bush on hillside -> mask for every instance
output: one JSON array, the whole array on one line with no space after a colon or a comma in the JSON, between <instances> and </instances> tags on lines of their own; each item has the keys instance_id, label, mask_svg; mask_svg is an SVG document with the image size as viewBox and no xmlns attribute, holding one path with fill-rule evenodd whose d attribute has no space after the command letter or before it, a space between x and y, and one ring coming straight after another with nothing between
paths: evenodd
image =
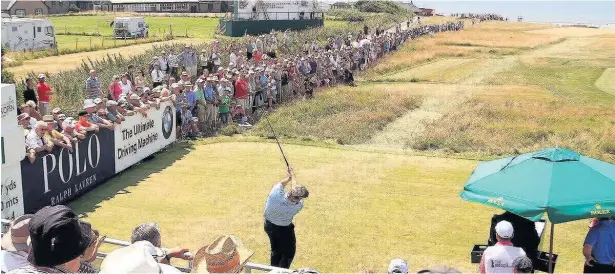
<instances>
[{"instance_id":1,"label":"bush on hillside","mask_svg":"<svg viewBox=\"0 0 615 274\"><path fill-rule=\"evenodd\" d=\"M362 12L385 13L395 14L408 12L404 7L403 7L394 2L390 1L374 0L360 0L355 3L355 8Z\"/></svg>"},{"instance_id":2,"label":"bush on hillside","mask_svg":"<svg viewBox=\"0 0 615 274\"><path fill-rule=\"evenodd\" d=\"M332 18L333 18L338 21L360 22L365 20L365 14L355 9L333 9L335 10L330 10L327 14L327 18L331 19Z\"/></svg>"},{"instance_id":3,"label":"bush on hillside","mask_svg":"<svg viewBox=\"0 0 615 274\"><path fill-rule=\"evenodd\" d=\"M68 11L71 12L80 12L80 9L74 4L70 4L69 7Z\"/></svg>"},{"instance_id":4,"label":"bush on hillside","mask_svg":"<svg viewBox=\"0 0 615 274\"><path fill-rule=\"evenodd\" d=\"M1 75L1 83L11 84L15 83L14 77L13 73L10 72L3 69L2 68Z\"/></svg>"}]
</instances>

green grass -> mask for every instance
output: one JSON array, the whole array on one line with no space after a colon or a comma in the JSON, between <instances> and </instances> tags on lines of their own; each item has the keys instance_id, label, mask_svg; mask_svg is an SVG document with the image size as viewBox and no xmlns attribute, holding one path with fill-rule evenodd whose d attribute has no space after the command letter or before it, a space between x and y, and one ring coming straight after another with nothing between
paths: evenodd
<instances>
[{"instance_id":1,"label":"green grass","mask_svg":"<svg viewBox=\"0 0 615 274\"><path fill-rule=\"evenodd\" d=\"M77 52L94 50L112 48L154 42L161 41L161 39L157 37L152 37L141 39L115 39L99 36L66 35L57 35L56 40L58 44L58 51L63 52L68 51L73 52Z\"/></svg>"},{"instance_id":2,"label":"green grass","mask_svg":"<svg viewBox=\"0 0 615 274\"><path fill-rule=\"evenodd\" d=\"M145 17L145 21L149 26L150 35L162 36L164 34L169 34L172 28L173 36L186 36L186 30L189 37L206 39L211 38L218 23L218 19L214 18L182 17ZM105 15L103 16L76 16L54 17L49 18L54 25L57 33L84 33L88 34L97 33L104 36L112 36L112 28L110 24L113 20L115 16Z\"/></svg>"},{"instance_id":3,"label":"green grass","mask_svg":"<svg viewBox=\"0 0 615 274\"><path fill-rule=\"evenodd\" d=\"M283 106L269 116L270 121L276 125L276 130L281 135L290 137L325 140L331 139L340 144L355 144L365 142L374 134L380 130L387 124L406 112L415 108L420 104L420 98L403 92L403 85L365 85L357 88L347 87L338 87L322 92L317 92L314 100L302 101ZM256 128L255 134L267 136L271 131L266 124L261 123Z\"/></svg>"},{"instance_id":4,"label":"green grass","mask_svg":"<svg viewBox=\"0 0 615 274\"><path fill-rule=\"evenodd\" d=\"M476 272L477 266L469 263L469 251L475 243L486 243L491 216L497 211L486 206L464 201L458 195L477 162L473 161L354 151L346 148L329 148L295 145L283 145L296 173L298 181L310 190L311 195L305 202L305 207L296 217L297 253L292 268L311 267L323 272L354 273L370 270L379 273L385 272L389 260L398 257L408 259L412 272L437 264L446 264L467 272ZM272 184L284 176L284 165L276 145L272 143L223 142L190 146L176 146L153 159L121 174L70 204L103 234L113 238L128 240L132 229L142 222L153 221L160 223L163 246L185 246L194 252L220 234L233 234L239 236L247 247L255 251L253 262L269 264L269 241L263 230L263 209L266 197ZM579 247L587 231L586 222L580 221L556 226L555 251L560 257L557 267L557 272L580 272L582 259ZM545 250L548 237L544 236L541 250ZM205 168L202 159L209 159ZM110 251L110 246L103 246L103 250Z\"/></svg>"}]
</instances>

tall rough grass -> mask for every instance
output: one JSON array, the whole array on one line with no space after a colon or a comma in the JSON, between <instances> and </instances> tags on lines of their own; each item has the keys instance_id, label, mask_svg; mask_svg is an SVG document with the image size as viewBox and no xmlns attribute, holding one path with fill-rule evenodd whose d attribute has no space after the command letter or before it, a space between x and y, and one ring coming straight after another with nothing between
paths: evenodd
<instances>
[{"instance_id":1,"label":"tall rough grass","mask_svg":"<svg viewBox=\"0 0 615 274\"><path fill-rule=\"evenodd\" d=\"M281 107L269 116L269 120L274 124L278 133L285 137L318 140L333 140L340 144L357 144L365 142L388 124L408 111L417 108L420 104L421 98L402 91L388 91L374 92L375 86L367 85L356 88L348 87L338 87L316 94L316 99L300 101ZM270 130L266 124L260 123L255 127L254 134L268 137Z\"/></svg>"}]
</instances>

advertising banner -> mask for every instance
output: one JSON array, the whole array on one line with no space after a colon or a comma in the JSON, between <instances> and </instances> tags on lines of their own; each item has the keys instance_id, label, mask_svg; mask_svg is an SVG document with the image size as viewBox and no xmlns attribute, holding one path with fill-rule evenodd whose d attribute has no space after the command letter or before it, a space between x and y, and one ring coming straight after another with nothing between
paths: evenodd
<instances>
[{"instance_id":1,"label":"advertising banner","mask_svg":"<svg viewBox=\"0 0 615 274\"><path fill-rule=\"evenodd\" d=\"M163 102L159 109L152 108L147 111L147 118L140 114L136 114L133 116L126 117L126 121L115 127L115 171L119 172L125 169L174 142L176 138L175 125L175 108L171 102Z\"/></svg>"},{"instance_id":2,"label":"advertising banner","mask_svg":"<svg viewBox=\"0 0 615 274\"><path fill-rule=\"evenodd\" d=\"M3 171L5 166L19 164L20 161L23 160L26 155L24 129L19 126L15 126L11 129L3 129L1 139L1 147L2 169Z\"/></svg>"},{"instance_id":3,"label":"advertising banner","mask_svg":"<svg viewBox=\"0 0 615 274\"><path fill-rule=\"evenodd\" d=\"M1 84L1 125L3 133L7 129L12 129L17 126L17 105L15 89L15 85L9 84Z\"/></svg>"},{"instance_id":4,"label":"advertising banner","mask_svg":"<svg viewBox=\"0 0 615 274\"><path fill-rule=\"evenodd\" d=\"M23 182L23 196L25 212L32 213L45 206L61 204L85 193L95 186L115 175L114 147L114 131L102 129L98 132L87 134L86 138L75 144L72 152L66 149L55 148L52 153L38 153L36 161L32 164L26 159L21 162L21 173Z\"/></svg>"},{"instance_id":5,"label":"advertising banner","mask_svg":"<svg viewBox=\"0 0 615 274\"><path fill-rule=\"evenodd\" d=\"M18 162L11 165L3 165L1 175L1 215L2 219L14 219L16 216L24 215L24 202L22 186L22 182L20 165Z\"/></svg>"}]
</instances>

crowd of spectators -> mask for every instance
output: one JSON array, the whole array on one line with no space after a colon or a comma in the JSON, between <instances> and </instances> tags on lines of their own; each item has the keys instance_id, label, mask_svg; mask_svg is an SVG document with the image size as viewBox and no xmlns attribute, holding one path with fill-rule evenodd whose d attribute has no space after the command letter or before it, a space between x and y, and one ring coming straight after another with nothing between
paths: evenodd
<instances>
[{"instance_id":1,"label":"crowd of spectators","mask_svg":"<svg viewBox=\"0 0 615 274\"><path fill-rule=\"evenodd\" d=\"M163 247L162 235L158 224L151 222L141 223L132 232L130 245L115 250L106 255L98 270L93 263L97 256L98 249L105 239L92 225L80 219L74 211L63 205L45 207L33 214L22 215L11 221L6 233L1 237L0 267L1 273L19 274L30 273L182 273L179 269L172 266L171 262L177 260L192 261L192 273L240 273L251 258L254 252L245 247L238 237L231 235L218 236L211 243L206 243L193 255L188 248L177 247L168 249ZM514 244L513 237L522 237L509 221L499 221L495 227L497 242L484 251L479 269L480 273L534 273L533 260L528 258L524 249ZM586 258L584 273L613 273L615 256L615 217L593 219L584 244L583 253ZM406 260L398 258L390 261L387 274L408 274L410 268ZM436 266L417 271L417 273L462 273L454 268L446 266ZM314 269L302 268L297 270L274 270L269 273L319 273Z\"/></svg>"},{"instance_id":2,"label":"crowd of spectators","mask_svg":"<svg viewBox=\"0 0 615 274\"><path fill-rule=\"evenodd\" d=\"M85 101L76 118L70 117L59 108L50 109L50 101L56 91L48 84L46 75L40 73L36 86L33 79L26 79L23 95L25 102L19 109L18 122L24 129L27 157L33 164L39 151L50 151L55 147L72 150L74 143L84 138L87 132L113 128L124 121L126 116L139 115L146 116L150 108L159 108L161 102L172 101L176 108L176 121L178 138L195 138L230 123L250 127L249 116L259 109L272 110L276 105L293 98L312 98L315 91L340 84L354 85L354 71L366 69L388 53L397 50L405 41L429 34L463 29L464 23L460 21L402 29L403 22L388 32L379 28L371 33L366 26L363 32L329 37L324 45L315 41L303 44L297 52L293 52L297 33L285 31L280 41L275 33L245 38L240 42L234 41L224 48L218 40L199 53L187 44L182 52L177 53L172 49L158 52L146 69L129 65L125 74L112 76L107 89L95 70L91 70L85 81Z\"/></svg>"},{"instance_id":3,"label":"crowd of spectators","mask_svg":"<svg viewBox=\"0 0 615 274\"><path fill-rule=\"evenodd\" d=\"M489 21L508 21L508 18L502 16L498 14L486 13L455 13L451 14L452 17L456 17L462 19L475 19L480 21L478 22Z\"/></svg>"}]
</instances>

